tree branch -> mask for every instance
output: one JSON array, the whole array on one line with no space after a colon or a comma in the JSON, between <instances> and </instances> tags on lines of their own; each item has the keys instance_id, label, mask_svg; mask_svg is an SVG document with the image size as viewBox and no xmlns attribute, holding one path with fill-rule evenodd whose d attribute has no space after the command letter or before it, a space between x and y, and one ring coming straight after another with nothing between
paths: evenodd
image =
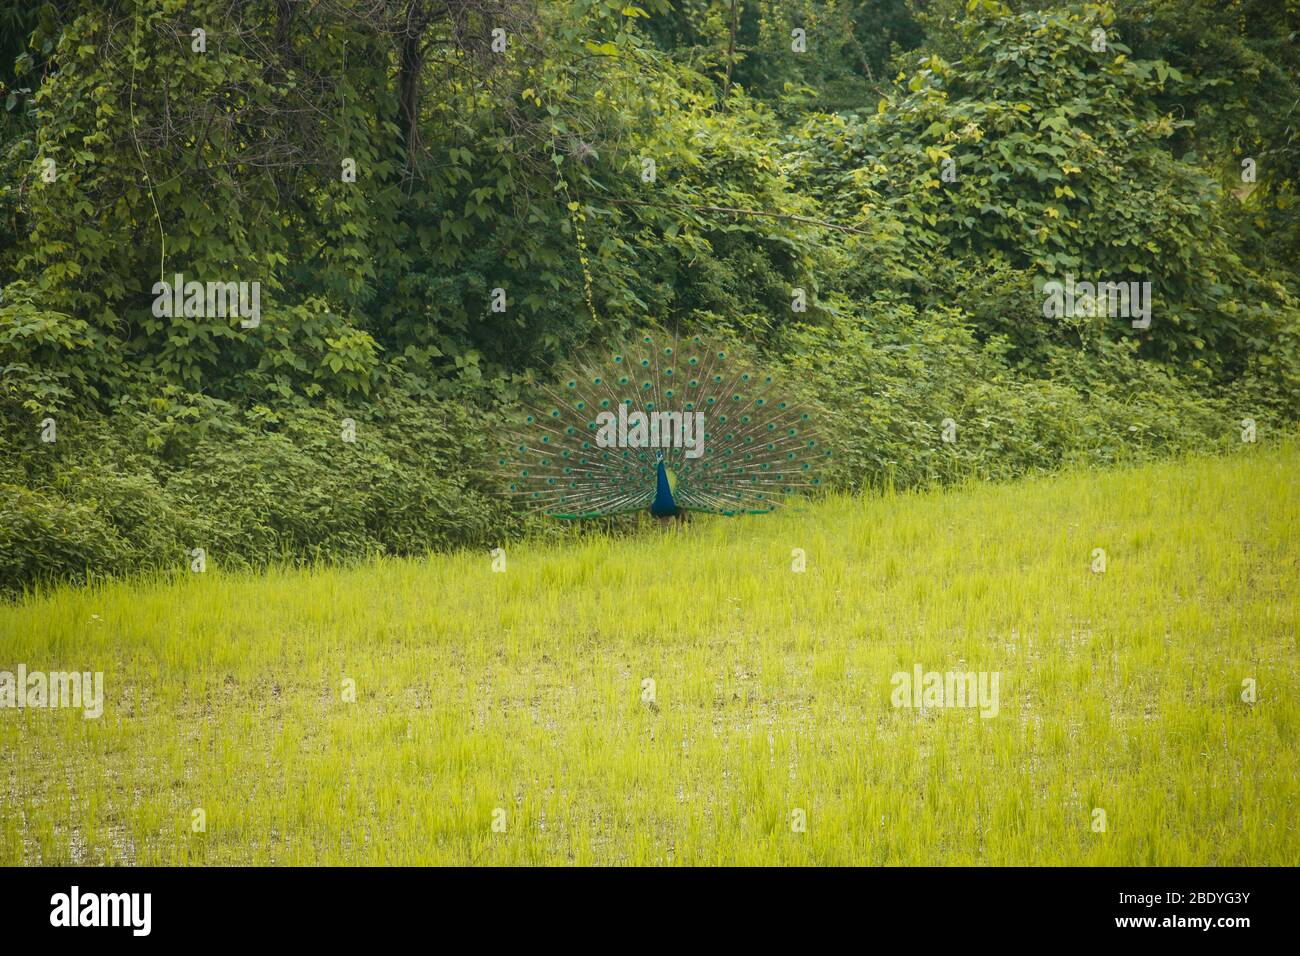
<instances>
[{"instance_id":1,"label":"tree branch","mask_svg":"<svg viewBox=\"0 0 1300 956\"><path fill-rule=\"evenodd\" d=\"M725 81L722 97L722 111L727 112L727 102L731 85L734 60L734 51L737 32L738 0L731 0L731 14L730 35L727 56L727 65Z\"/></svg>"}]
</instances>

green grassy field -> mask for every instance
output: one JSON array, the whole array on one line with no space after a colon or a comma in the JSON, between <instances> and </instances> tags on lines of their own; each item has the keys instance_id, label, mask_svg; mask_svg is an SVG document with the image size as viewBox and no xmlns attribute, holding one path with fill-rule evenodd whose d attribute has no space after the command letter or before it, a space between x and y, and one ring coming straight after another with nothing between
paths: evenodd
<instances>
[{"instance_id":1,"label":"green grassy field","mask_svg":"<svg viewBox=\"0 0 1300 956\"><path fill-rule=\"evenodd\" d=\"M0 611L0 670L103 670L105 713L95 721L74 710L0 710L0 863L1101 864L1293 864L1299 863L1296 626L1300 513L1296 491L1300 448L1246 448L1238 457L912 495L830 500L801 511L738 520L706 519L625 539L511 548L501 574L486 553L379 562L358 569L223 577L215 554L205 575L59 591ZM998 673L999 710L892 707L891 674L924 670ZM1256 703L1241 700L1246 678L1256 681ZM1105 573L1092 571L1095 548L1105 549ZM794 548L806 554L806 571L792 572Z\"/></svg>"}]
</instances>

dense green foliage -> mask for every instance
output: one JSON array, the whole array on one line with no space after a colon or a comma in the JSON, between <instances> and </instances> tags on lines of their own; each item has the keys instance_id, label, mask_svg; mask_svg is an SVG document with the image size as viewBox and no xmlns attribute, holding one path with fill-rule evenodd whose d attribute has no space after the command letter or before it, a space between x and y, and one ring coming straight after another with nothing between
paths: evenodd
<instances>
[{"instance_id":1,"label":"dense green foliage","mask_svg":"<svg viewBox=\"0 0 1300 956\"><path fill-rule=\"evenodd\" d=\"M842 488L1016 475L1073 462L1103 463L1236 443L1248 417L1264 442L1293 426L1300 406L1297 7L1291 0L1133 0L1118 4L690 0L686 2L322 0L304 3L65 0L0 10L0 583L12 589L40 579L184 566L196 546L222 565L488 544L522 527L494 473L490 448L499 413L577 346L611 341L642 325L739 341L822 402ZM1043 281L1064 276L1152 282L1153 320L1146 330L1117 318L1043 317ZM261 282L261 323L249 329L230 316L155 316L153 285L173 277ZM791 310L793 289L807 290L808 311ZM343 419L356 421L356 443L340 439ZM1242 183L1242 159L1256 163L1256 182ZM495 288L505 289L506 311L491 310Z\"/></svg>"}]
</instances>

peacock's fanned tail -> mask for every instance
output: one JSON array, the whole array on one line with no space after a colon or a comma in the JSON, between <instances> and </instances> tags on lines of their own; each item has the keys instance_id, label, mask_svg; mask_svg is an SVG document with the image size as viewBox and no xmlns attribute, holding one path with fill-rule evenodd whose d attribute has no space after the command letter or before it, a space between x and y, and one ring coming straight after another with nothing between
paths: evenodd
<instances>
[{"instance_id":1,"label":"peacock's fanned tail","mask_svg":"<svg viewBox=\"0 0 1300 956\"><path fill-rule=\"evenodd\" d=\"M655 498L659 462L672 477L672 496L680 509L731 515L770 511L789 497L817 487L817 468L828 454L812 431L809 413L779 394L771 375L757 372L723 350L706 350L698 336L681 345L644 335L633 346L599 358L578 359L542 388L542 402L519 413L500 464L508 470L510 489L524 498L529 507L559 518L601 517L650 507Z\"/></svg>"}]
</instances>

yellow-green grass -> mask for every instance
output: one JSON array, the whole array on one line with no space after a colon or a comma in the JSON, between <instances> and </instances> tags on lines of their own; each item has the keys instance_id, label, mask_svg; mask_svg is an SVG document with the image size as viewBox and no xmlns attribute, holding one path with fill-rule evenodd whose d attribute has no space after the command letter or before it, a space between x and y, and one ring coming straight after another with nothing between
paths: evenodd
<instances>
[{"instance_id":1,"label":"yellow-green grass","mask_svg":"<svg viewBox=\"0 0 1300 956\"><path fill-rule=\"evenodd\" d=\"M104 671L105 714L90 721L74 710L0 710L0 863L220 864L1297 864L1297 826L1297 465L1295 444L1235 456L922 494L836 499L766 517L706 519L630 537L510 548L503 574L486 552L383 561L356 568L223 576L218 553L205 574L60 591L0 609L0 669ZM1000 712L891 706L891 675L923 669L999 672ZM794 548L806 552L806 572L792 572ZM1105 549L1105 573L1092 571L1095 548ZM193 833L194 809L203 808L207 830ZM1242 701L1244 680L1255 681L1256 702ZM356 702L344 701L344 679L355 681Z\"/></svg>"}]
</instances>

